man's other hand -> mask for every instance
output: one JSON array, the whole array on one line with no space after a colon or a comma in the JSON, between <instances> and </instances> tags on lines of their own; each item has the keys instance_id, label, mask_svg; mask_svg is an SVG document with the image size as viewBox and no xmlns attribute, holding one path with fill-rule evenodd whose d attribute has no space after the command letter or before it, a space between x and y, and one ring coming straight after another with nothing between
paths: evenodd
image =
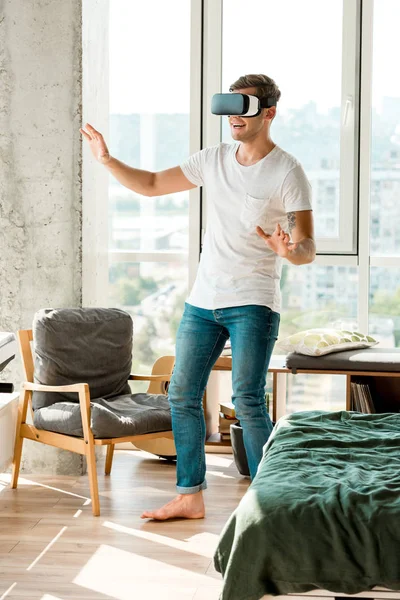
<instances>
[{"instance_id":1,"label":"man's other hand","mask_svg":"<svg viewBox=\"0 0 400 600\"><path fill-rule=\"evenodd\" d=\"M276 228L272 235L266 234L261 227L257 226L256 231L257 235L262 238L267 246L274 252L279 256L283 258L288 258L293 251L295 251L299 244L290 242L290 236L283 230L279 224L277 224Z\"/></svg>"}]
</instances>

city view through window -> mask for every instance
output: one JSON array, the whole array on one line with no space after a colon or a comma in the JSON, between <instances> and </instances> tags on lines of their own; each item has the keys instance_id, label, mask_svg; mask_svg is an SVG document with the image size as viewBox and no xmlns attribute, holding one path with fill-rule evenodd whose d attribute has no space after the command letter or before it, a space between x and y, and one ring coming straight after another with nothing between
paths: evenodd
<instances>
[{"instance_id":1,"label":"city view through window","mask_svg":"<svg viewBox=\"0 0 400 600\"><path fill-rule=\"evenodd\" d=\"M134 316L134 368L149 369L157 356L174 353L175 337L188 289L189 194L185 192L158 198L141 197L110 179L109 196L109 248L111 256L109 274L109 305L122 307ZM122 90L116 83L113 90L113 64L133 43L116 13L123 0L114 0L111 4L111 21L119 32L111 36L111 80L110 147L114 155L130 165L157 171L178 165L189 155L189 52L190 14L185 1L169 2L168 12L176 10L176 25L179 44L171 41L175 32L154 31L154 36L165 36L170 78L165 76L162 57L158 56L161 65L152 62L151 54L141 54L150 60L147 75L135 76L135 63L131 67L137 86L129 87L130 101L120 101ZM326 55L328 80L315 85L316 72L311 62L304 61L301 92L296 96L289 86L288 100L284 102L285 82L293 67L290 61L282 72L282 103L271 129L274 141L301 161L313 188L313 204L317 237L334 237L339 231L340 135L341 2L332 2L332 32L326 33L328 49L333 34L339 54ZM302 267L283 266L281 287L282 295L281 337L305 328L326 326L358 329L358 267L314 264ZM371 206L370 256L400 256L400 220L396 201L400 190L400 89L393 88L393 82L379 80L378 93L374 94L372 117ZM371 267L369 332L386 346L400 346L400 273L397 267ZM344 383L338 377L320 382L305 378L298 384L289 382L288 410L312 408L304 398L315 398L316 388L328 390L334 406L336 399L342 404ZM375 39L374 71L378 72L389 51L394 53L400 49L388 48L382 34L385 20L383 6L374 26ZM243 72L225 64L228 40L224 40L225 56L223 63L223 89ZM119 261L114 251L137 253L135 262ZM319 97L311 92L330 85L336 90L329 95L331 103L325 101L325 92ZM147 8L140 7L139 11L163 10L162 2L149 2ZM230 1L224 3L225 28L229 23ZM226 126L222 124L222 141L229 141ZM228 57L235 67L235 57L231 53ZM267 65L263 71L274 77ZM389 36L392 44L397 36ZM166 100L153 103L154 98ZM256 37L255 44L262 42Z\"/></svg>"},{"instance_id":2,"label":"city view through window","mask_svg":"<svg viewBox=\"0 0 400 600\"><path fill-rule=\"evenodd\" d=\"M110 249L146 251L166 251L188 253L188 194L184 193L158 198L142 198L111 180L109 213L110 227ZM357 327L357 267L310 265L302 268L284 266L282 280L283 308L283 325L287 332L299 328L329 324L350 327ZM398 111L374 117L374 137L378 141L373 146L371 205L371 253L398 255L400 251L400 221L396 199L400 190L400 144L396 143L396 129L400 123L400 98L398 98ZM158 305L173 312L181 310L186 292L186 266L184 261L173 266L173 282L165 272L165 265L117 263L110 268L111 297L125 306L142 307L144 314L152 313ZM323 116L320 120L314 112L314 131L307 130L296 151L297 135L285 140L293 130L290 116L286 123L283 117L274 124L274 137L283 148L288 148L296 156L301 155L305 137L312 151L307 162L302 162L312 184L317 237L328 230L337 213L339 174L337 169L322 168L321 165L330 164L329 144L325 144L323 130L328 119ZM396 269L373 268L371 282L371 311L377 321L371 320L371 333L381 333L388 345L400 345L394 324L390 322L390 297L396 311L399 305L400 279ZM188 154L189 115L154 115L155 136L163 143L155 146L155 169L159 170L181 163ZM131 165L140 165L140 115L111 115L110 139L117 156ZM333 120L327 127L334 137L335 129Z\"/></svg>"}]
</instances>

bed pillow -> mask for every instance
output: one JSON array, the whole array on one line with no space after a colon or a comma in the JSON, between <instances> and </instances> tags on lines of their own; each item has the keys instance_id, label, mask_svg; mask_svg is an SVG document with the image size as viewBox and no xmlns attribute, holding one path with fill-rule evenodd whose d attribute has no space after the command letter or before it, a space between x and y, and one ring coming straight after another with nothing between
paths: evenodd
<instances>
[{"instance_id":1,"label":"bed pillow","mask_svg":"<svg viewBox=\"0 0 400 600\"><path fill-rule=\"evenodd\" d=\"M278 347L288 353L297 353L310 356L322 356L331 353L349 350L373 347L378 343L374 338L354 331L323 328L305 330L278 341Z\"/></svg>"}]
</instances>

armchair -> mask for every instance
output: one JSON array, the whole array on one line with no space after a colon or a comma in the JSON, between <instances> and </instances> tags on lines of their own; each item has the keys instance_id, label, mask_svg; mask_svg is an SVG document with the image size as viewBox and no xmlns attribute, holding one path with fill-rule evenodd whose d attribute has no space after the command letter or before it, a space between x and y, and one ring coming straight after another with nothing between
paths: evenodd
<instances>
[{"instance_id":1,"label":"armchair","mask_svg":"<svg viewBox=\"0 0 400 600\"><path fill-rule=\"evenodd\" d=\"M140 441L161 438L173 439L170 413L166 394L174 363L174 356L163 356L154 363L151 375L130 375L132 360L132 337L133 327L130 315L118 309L84 308L78 309L43 310L36 313L33 330L18 331L18 338L25 376L21 391L16 433L11 488L17 487L24 438L78 453L86 456L93 515L98 517L100 510L95 452L95 446L107 446L105 474L110 474L112 465L115 443L130 442L140 445ZM132 394L127 380L146 380L150 382L147 393ZM28 424L26 420L28 408L32 412L33 424ZM34 341L34 358L30 347Z\"/></svg>"}]
</instances>

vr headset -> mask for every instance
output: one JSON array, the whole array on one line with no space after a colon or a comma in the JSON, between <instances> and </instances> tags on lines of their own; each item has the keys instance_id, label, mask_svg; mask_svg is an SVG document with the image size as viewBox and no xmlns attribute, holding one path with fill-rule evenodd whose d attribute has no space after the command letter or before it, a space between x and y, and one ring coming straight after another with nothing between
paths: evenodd
<instances>
[{"instance_id":1,"label":"vr headset","mask_svg":"<svg viewBox=\"0 0 400 600\"><path fill-rule=\"evenodd\" d=\"M260 99L256 96L238 93L220 93L214 95L212 98L211 109L212 114L218 115L250 117L258 116L263 108L268 108L272 106L276 106L277 102L275 98L264 98Z\"/></svg>"}]
</instances>

